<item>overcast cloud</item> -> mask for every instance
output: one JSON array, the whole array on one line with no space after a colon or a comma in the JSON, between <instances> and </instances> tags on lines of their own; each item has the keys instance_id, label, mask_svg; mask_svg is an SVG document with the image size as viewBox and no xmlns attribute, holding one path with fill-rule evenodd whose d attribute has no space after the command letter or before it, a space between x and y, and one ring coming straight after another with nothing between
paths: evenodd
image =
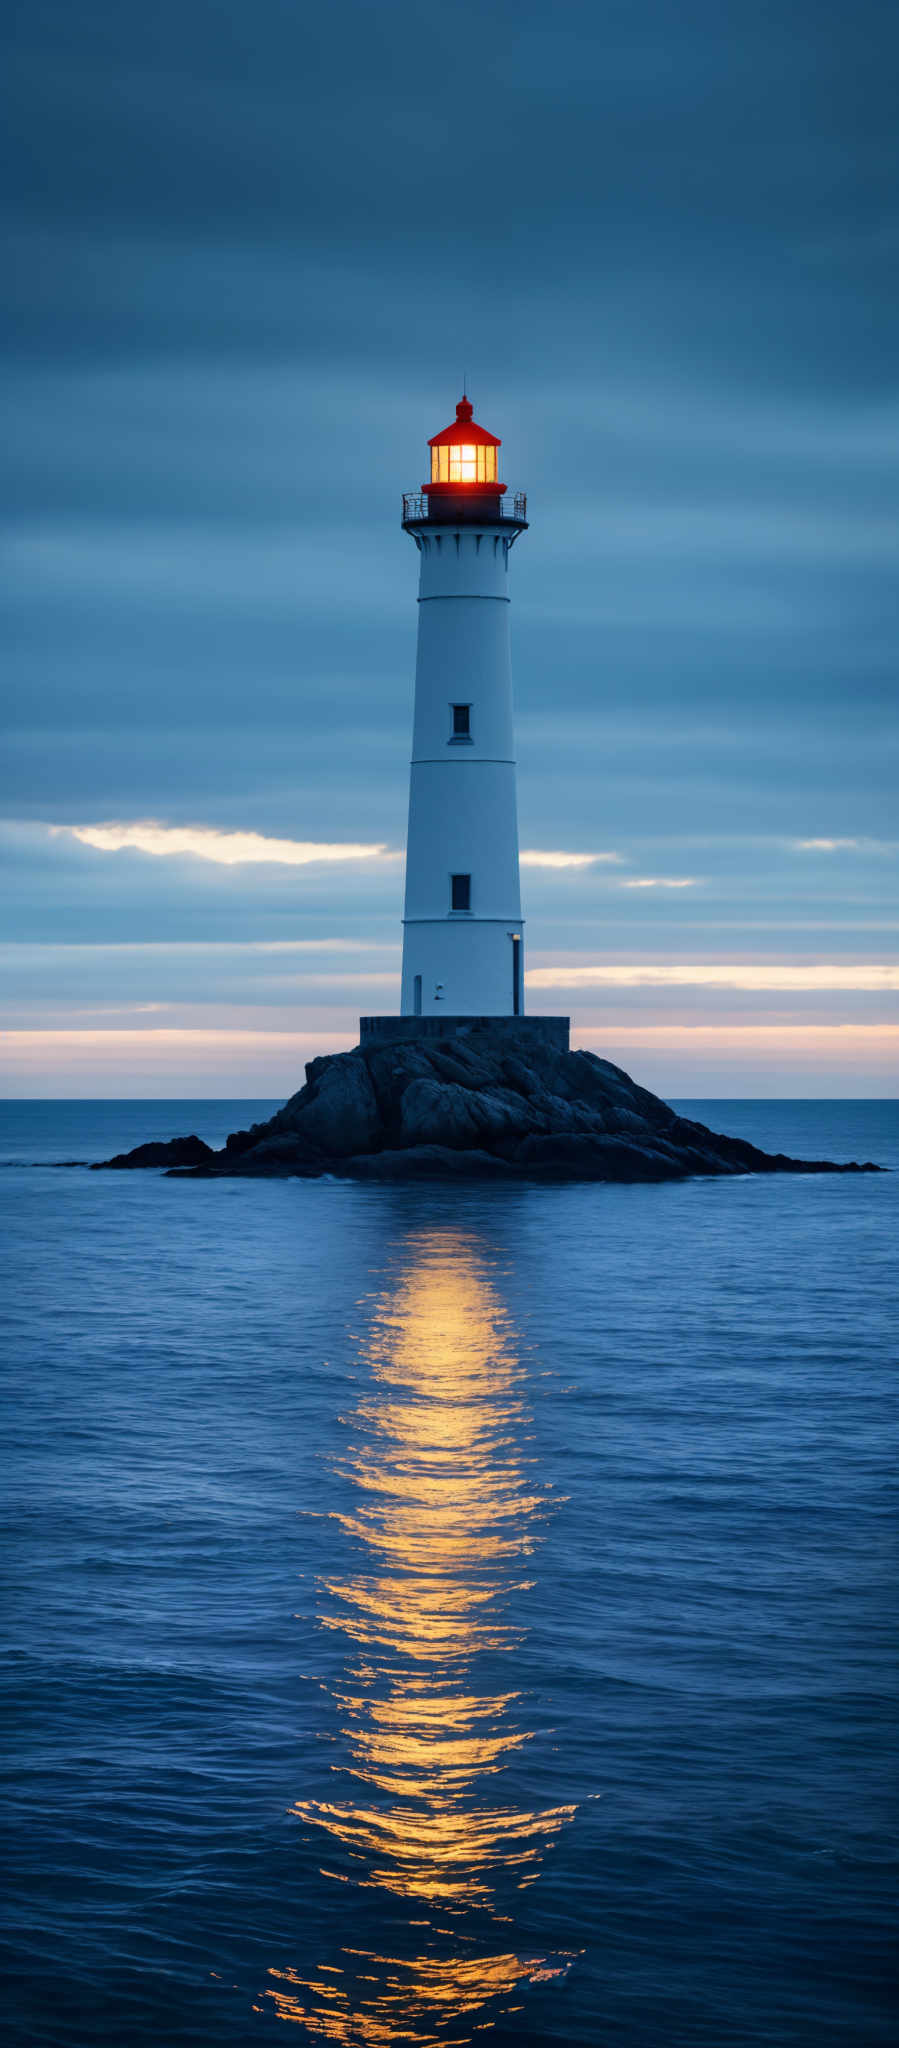
<instances>
[{"instance_id":1,"label":"overcast cloud","mask_svg":"<svg viewBox=\"0 0 899 2048\"><path fill-rule=\"evenodd\" d=\"M5 492L0 510L6 727L0 800L8 1093L279 1093L313 1050L354 1041L359 1010L396 1008L418 557L399 529L400 492L423 480L427 438L451 418L465 373L478 417L502 437L506 479L528 490L532 525L512 558L522 844L530 853L594 857L523 868L533 1008L570 1008L580 1037L670 1093L896 1093L897 693L899 102L895 8L801 0L772 10L753 0L436 6L158 0L154 8L33 0L16 11L7 74ZM222 833L322 849L321 857L221 859ZM689 965L735 971L683 980Z\"/></svg>"}]
</instances>

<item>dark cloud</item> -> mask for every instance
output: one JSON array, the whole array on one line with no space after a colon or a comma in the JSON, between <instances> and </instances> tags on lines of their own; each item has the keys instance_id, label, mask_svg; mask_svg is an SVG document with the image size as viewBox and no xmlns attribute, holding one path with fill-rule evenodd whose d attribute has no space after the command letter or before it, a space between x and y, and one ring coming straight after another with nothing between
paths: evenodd
<instances>
[{"instance_id":1,"label":"dark cloud","mask_svg":"<svg viewBox=\"0 0 899 2048\"><path fill-rule=\"evenodd\" d=\"M898 120L895 10L879 1L798 0L775 10L751 0L616 0L616 4L344 5L337 9L161 0L151 9L34 0L16 13L7 69L5 239L10 292L2 425L10 479L0 506L8 728L0 801L4 816L54 824L152 816L301 837L402 840L414 641L415 555L398 530L399 491L420 481L427 435L446 421L466 371L481 415L504 436L507 476L529 488L534 523L516 555L515 643L524 844L620 849L632 864L702 875L702 890L659 904L602 876L526 875L532 935L580 947L728 947L757 924L802 951L829 922L831 949L850 947L852 922L884 929L883 861L803 871L783 852L792 836L890 836L895 780ZM241 871L87 851L34 832L4 845L18 882L6 896L8 933L45 939L270 937L325 929L397 935L398 873Z\"/></svg>"}]
</instances>

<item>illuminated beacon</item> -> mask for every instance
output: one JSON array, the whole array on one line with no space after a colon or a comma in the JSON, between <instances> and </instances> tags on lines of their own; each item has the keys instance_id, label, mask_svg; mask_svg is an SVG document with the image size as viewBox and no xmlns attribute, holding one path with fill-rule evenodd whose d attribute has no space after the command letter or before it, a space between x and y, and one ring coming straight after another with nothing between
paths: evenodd
<instances>
[{"instance_id":1,"label":"illuminated beacon","mask_svg":"<svg viewBox=\"0 0 899 2048\"><path fill-rule=\"evenodd\" d=\"M431 439L431 481L418 493L405 495L403 524L420 551L419 621L407 852L401 1009L404 1016L509 1016L523 1013L523 933L521 917L510 649L508 574L511 546L527 525L525 496L515 495L510 512L498 474L499 439L474 422L471 403L463 395L453 424Z\"/></svg>"}]
</instances>

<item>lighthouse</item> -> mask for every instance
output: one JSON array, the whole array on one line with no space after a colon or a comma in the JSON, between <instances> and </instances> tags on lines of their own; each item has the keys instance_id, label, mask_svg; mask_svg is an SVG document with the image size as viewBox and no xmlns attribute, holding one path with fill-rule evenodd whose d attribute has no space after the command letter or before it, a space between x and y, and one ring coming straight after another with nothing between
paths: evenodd
<instances>
[{"instance_id":1,"label":"lighthouse","mask_svg":"<svg viewBox=\"0 0 899 2048\"><path fill-rule=\"evenodd\" d=\"M430 482L404 499L403 526L419 550L418 633L407 846L401 1009L405 1016L510 1016L523 1012L523 929L521 916L510 646L510 560L513 543L526 528L526 500L519 494L508 504L506 486L499 478L500 439L475 422L469 398L462 396L453 423L430 440Z\"/></svg>"},{"instance_id":2,"label":"lighthouse","mask_svg":"<svg viewBox=\"0 0 899 2048\"><path fill-rule=\"evenodd\" d=\"M510 560L514 543L528 528L525 494L509 494L499 475L500 438L475 422L469 398L462 395L453 422L430 439L430 480L403 498L403 527L419 551L418 628L404 905L401 1016L360 1019L360 1038L448 1035L472 1029L471 1021L515 1020L514 1030L568 1047L568 1019L524 1019L524 938L521 911L510 643Z\"/></svg>"}]
</instances>

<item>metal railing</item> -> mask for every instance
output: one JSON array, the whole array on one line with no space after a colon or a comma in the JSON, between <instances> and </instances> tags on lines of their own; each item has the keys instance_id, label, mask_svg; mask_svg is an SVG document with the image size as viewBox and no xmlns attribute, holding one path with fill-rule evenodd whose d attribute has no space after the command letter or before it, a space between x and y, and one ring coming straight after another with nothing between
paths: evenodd
<instances>
[{"instance_id":1,"label":"metal railing","mask_svg":"<svg viewBox=\"0 0 899 2048\"><path fill-rule=\"evenodd\" d=\"M527 494L519 490L510 494L500 501L501 506L500 517L504 522L527 523ZM429 516L429 497L421 491L403 493L403 523L428 520ZM473 505L471 517L477 516Z\"/></svg>"}]
</instances>

